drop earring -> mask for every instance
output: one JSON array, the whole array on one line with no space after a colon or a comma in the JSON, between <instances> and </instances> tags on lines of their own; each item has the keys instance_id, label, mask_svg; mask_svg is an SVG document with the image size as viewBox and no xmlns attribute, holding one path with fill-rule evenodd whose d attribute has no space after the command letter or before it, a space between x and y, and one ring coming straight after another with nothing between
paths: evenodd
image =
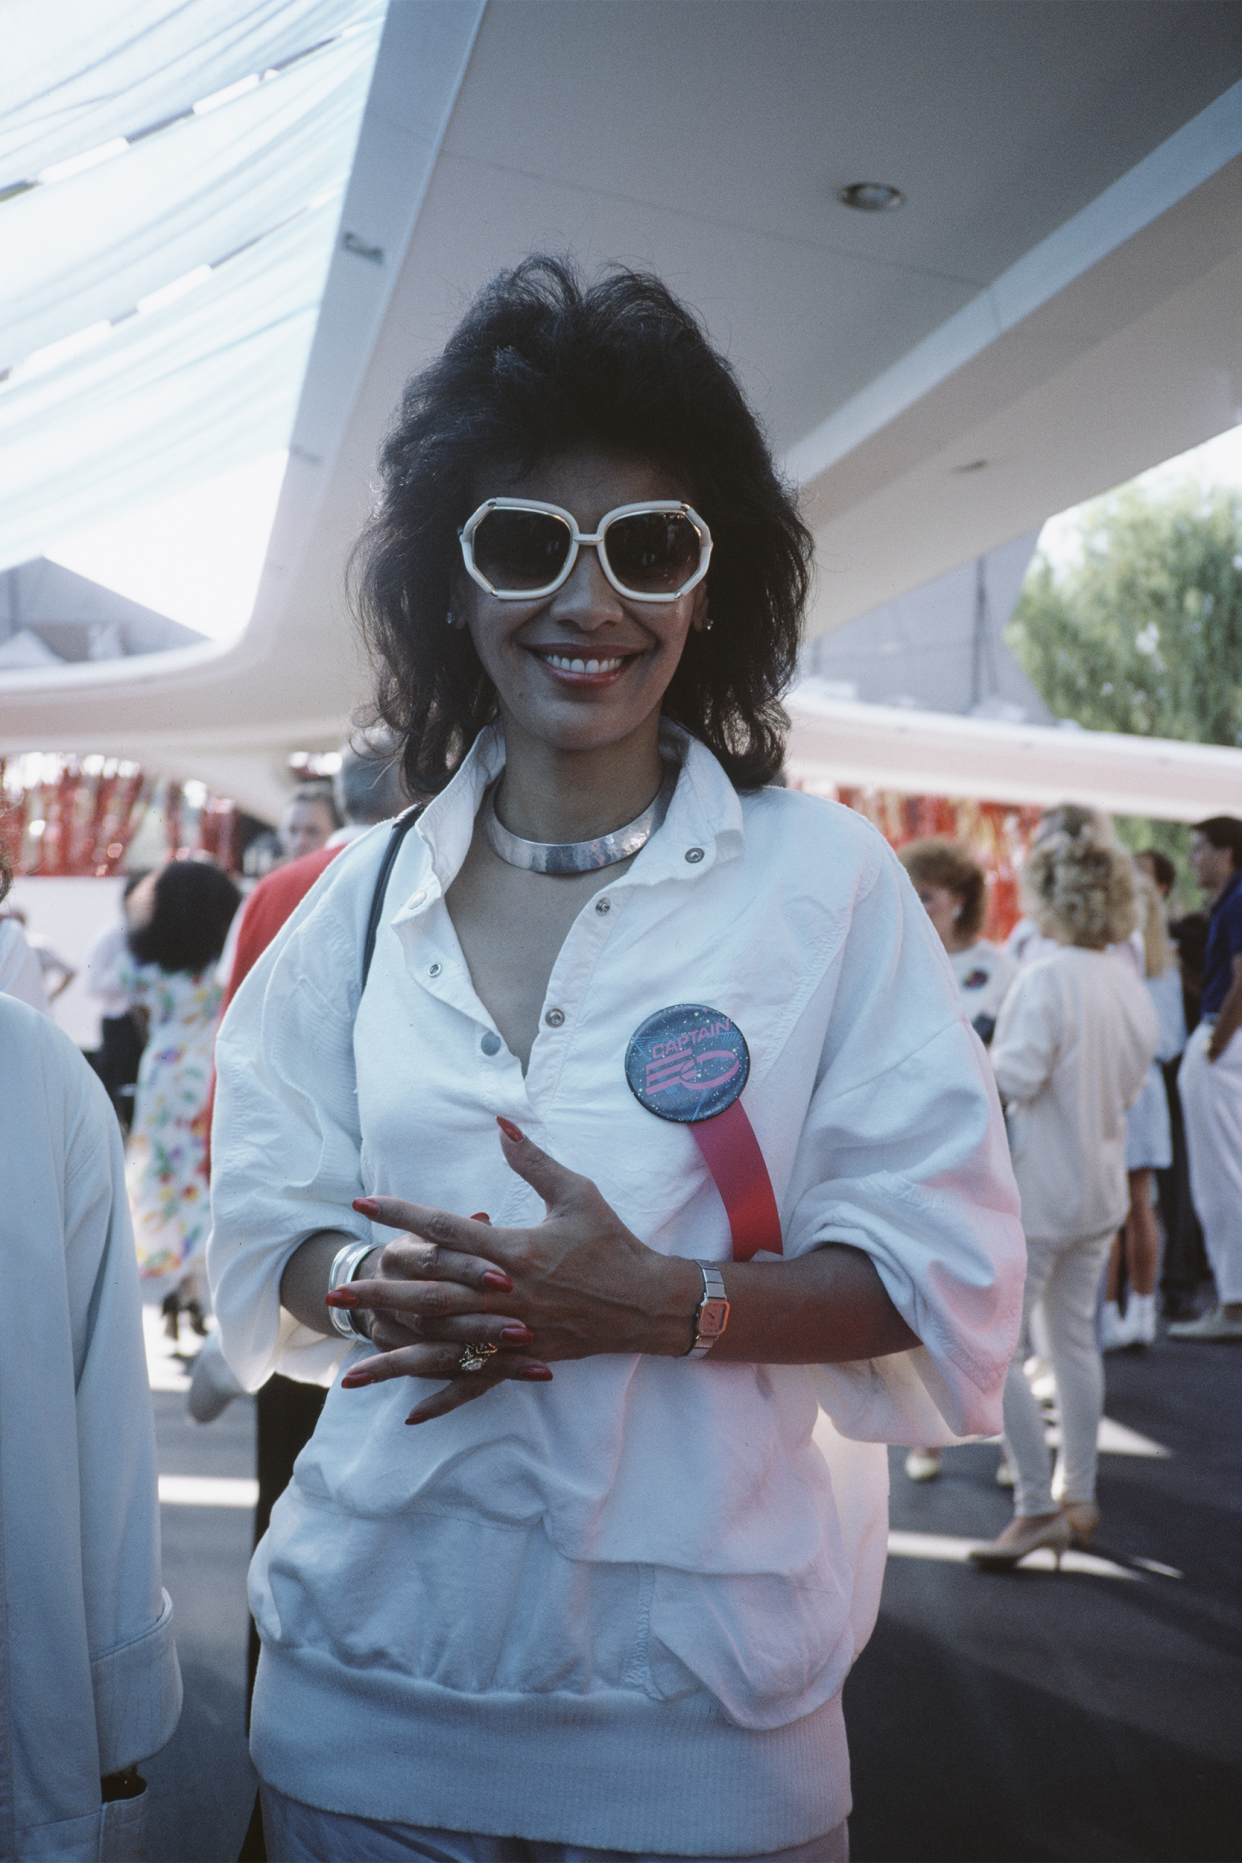
<instances>
[{"instance_id":1,"label":"drop earring","mask_svg":"<svg viewBox=\"0 0 1242 1863\"><path fill-rule=\"evenodd\" d=\"M454 616L450 608L447 613L446 619L448 627L451 628L455 626Z\"/></svg>"},{"instance_id":2,"label":"drop earring","mask_svg":"<svg viewBox=\"0 0 1242 1863\"><path fill-rule=\"evenodd\" d=\"M712 629L714 625L714 620L709 614L704 620L702 627L703 633L709 633Z\"/></svg>"}]
</instances>

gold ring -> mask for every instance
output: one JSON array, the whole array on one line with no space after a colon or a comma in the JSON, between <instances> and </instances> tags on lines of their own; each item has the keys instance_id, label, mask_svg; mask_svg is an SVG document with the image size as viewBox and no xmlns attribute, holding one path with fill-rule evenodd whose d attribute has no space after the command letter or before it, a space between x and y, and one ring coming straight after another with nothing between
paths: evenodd
<instances>
[{"instance_id":1,"label":"gold ring","mask_svg":"<svg viewBox=\"0 0 1242 1863\"><path fill-rule=\"evenodd\" d=\"M498 1350L497 1345L486 1343L465 1345L458 1362L460 1371L471 1373L479 1373L483 1368L487 1359L496 1354Z\"/></svg>"}]
</instances>

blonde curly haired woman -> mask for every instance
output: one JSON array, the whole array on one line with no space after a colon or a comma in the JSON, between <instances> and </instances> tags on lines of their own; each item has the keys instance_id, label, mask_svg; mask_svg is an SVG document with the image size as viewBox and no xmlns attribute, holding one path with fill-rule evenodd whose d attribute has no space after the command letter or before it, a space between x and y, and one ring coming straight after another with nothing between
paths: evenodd
<instances>
[{"instance_id":1,"label":"blonde curly haired woman","mask_svg":"<svg viewBox=\"0 0 1242 1863\"><path fill-rule=\"evenodd\" d=\"M1118 842L1056 833L1036 845L1022 874L1029 913L1059 948L1021 971L1001 1008L990 1056L1006 1109L1029 1254L1023 1313L1042 1302L1056 1381L1062 1432L1057 1503L1040 1410L1023 1377L1020 1347L1009 1370L1004 1399L1004 1442L1016 1475L1014 1518L996 1541L973 1549L971 1557L985 1565L1012 1565L1044 1546L1060 1557L1076 1536L1085 1543L1100 1521L1095 1495L1098 1427L1103 1405L1103 1371L1094 1329L1095 1305L1104 1262L1129 1205L1125 1110L1140 1094L1159 1041L1158 1021L1146 991L1127 964L1104 948L1128 940L1138 920L1138 897L1133 862Z\"/></svg>"}]
</instances>

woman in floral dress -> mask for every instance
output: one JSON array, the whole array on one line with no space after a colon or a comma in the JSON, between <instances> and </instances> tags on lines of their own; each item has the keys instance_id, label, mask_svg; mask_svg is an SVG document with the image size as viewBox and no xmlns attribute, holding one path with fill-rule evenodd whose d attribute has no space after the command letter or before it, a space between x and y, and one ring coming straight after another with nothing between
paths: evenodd
<instances>
[{"instance_id":1,"label":"woman in floral dress","mask_svg":"<svg viewBox=\"0 0 1242 1863\"><path fill-rule=\"evenodd\" d=\"M126 903L129 953L122 973L134 1007L147 1018L148 1037L139 1070L127 1161L127 1178L144 1296L162 1297L168 1335L176 1340L181 1309L187 1310L197 1330L203 1331L204 1253L210 1227L207 1146L214 1040L222 992L214 972L241 895L225 873L208 860L175 861L141 881Z\"/></svg>"}]
</instances>

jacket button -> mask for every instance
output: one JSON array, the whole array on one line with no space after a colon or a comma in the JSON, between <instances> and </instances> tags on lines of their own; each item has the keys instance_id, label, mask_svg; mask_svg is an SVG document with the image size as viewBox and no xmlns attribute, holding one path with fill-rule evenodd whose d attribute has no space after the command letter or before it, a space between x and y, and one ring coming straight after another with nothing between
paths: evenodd
<instances>
[{"instance_id":1,"label":"jacket button","mask_svg":"<svg viewBox=\"0 0 1242 1863\"><path fill-rule=\"evenodd\" d=\"M691 864L696 864L702 861L705 857L704 850L700 847L692 847L686 851L685 860Z\"/></svg>"},{"instance_id":2,"label":"jacket button","mask_svg":"<svg viewBox=\"0 0 1242 1863\"><path fill-rule=\"evenodd\" d=\"M545 1016L546 1025L553 1028L558 1028L562 1026L565 1020L564 1013L556 1007L548 1010Z\"/></svg>"},{"instance_id":3,"label":"jacket button","mask_svg":"<svg viewBox=\"0 0 1242 1863\"><path fill-rule=\"evenodd\" d=\"M610 911L610 901L607 899L599 899L595 905L595 910L597 914L604 915Z\"/></svg>"},{"instance_id":4,"label":"jacket button","mask_svg":"<svg viewBox=\"0 0 1242 1863\"><path fill-rule=\"evenodd\" d=\"M434 979L438 977L441 973L443 968L441 963L435 962L430 965L428 969L428 976Z\"/></svg>"},{"instance_id":5,"label":"jacket button","mask_svg":"<svg viewBox=\"0 0 1242 1863\"><path fill-rule=\"evenodd\" d=\"M483 1033L480 1044L482 1052L489 1057L496 1055L500 1050L502 1045L500 1037L494 1032L489 1030Z\"/></svg>"}]
</instances>

